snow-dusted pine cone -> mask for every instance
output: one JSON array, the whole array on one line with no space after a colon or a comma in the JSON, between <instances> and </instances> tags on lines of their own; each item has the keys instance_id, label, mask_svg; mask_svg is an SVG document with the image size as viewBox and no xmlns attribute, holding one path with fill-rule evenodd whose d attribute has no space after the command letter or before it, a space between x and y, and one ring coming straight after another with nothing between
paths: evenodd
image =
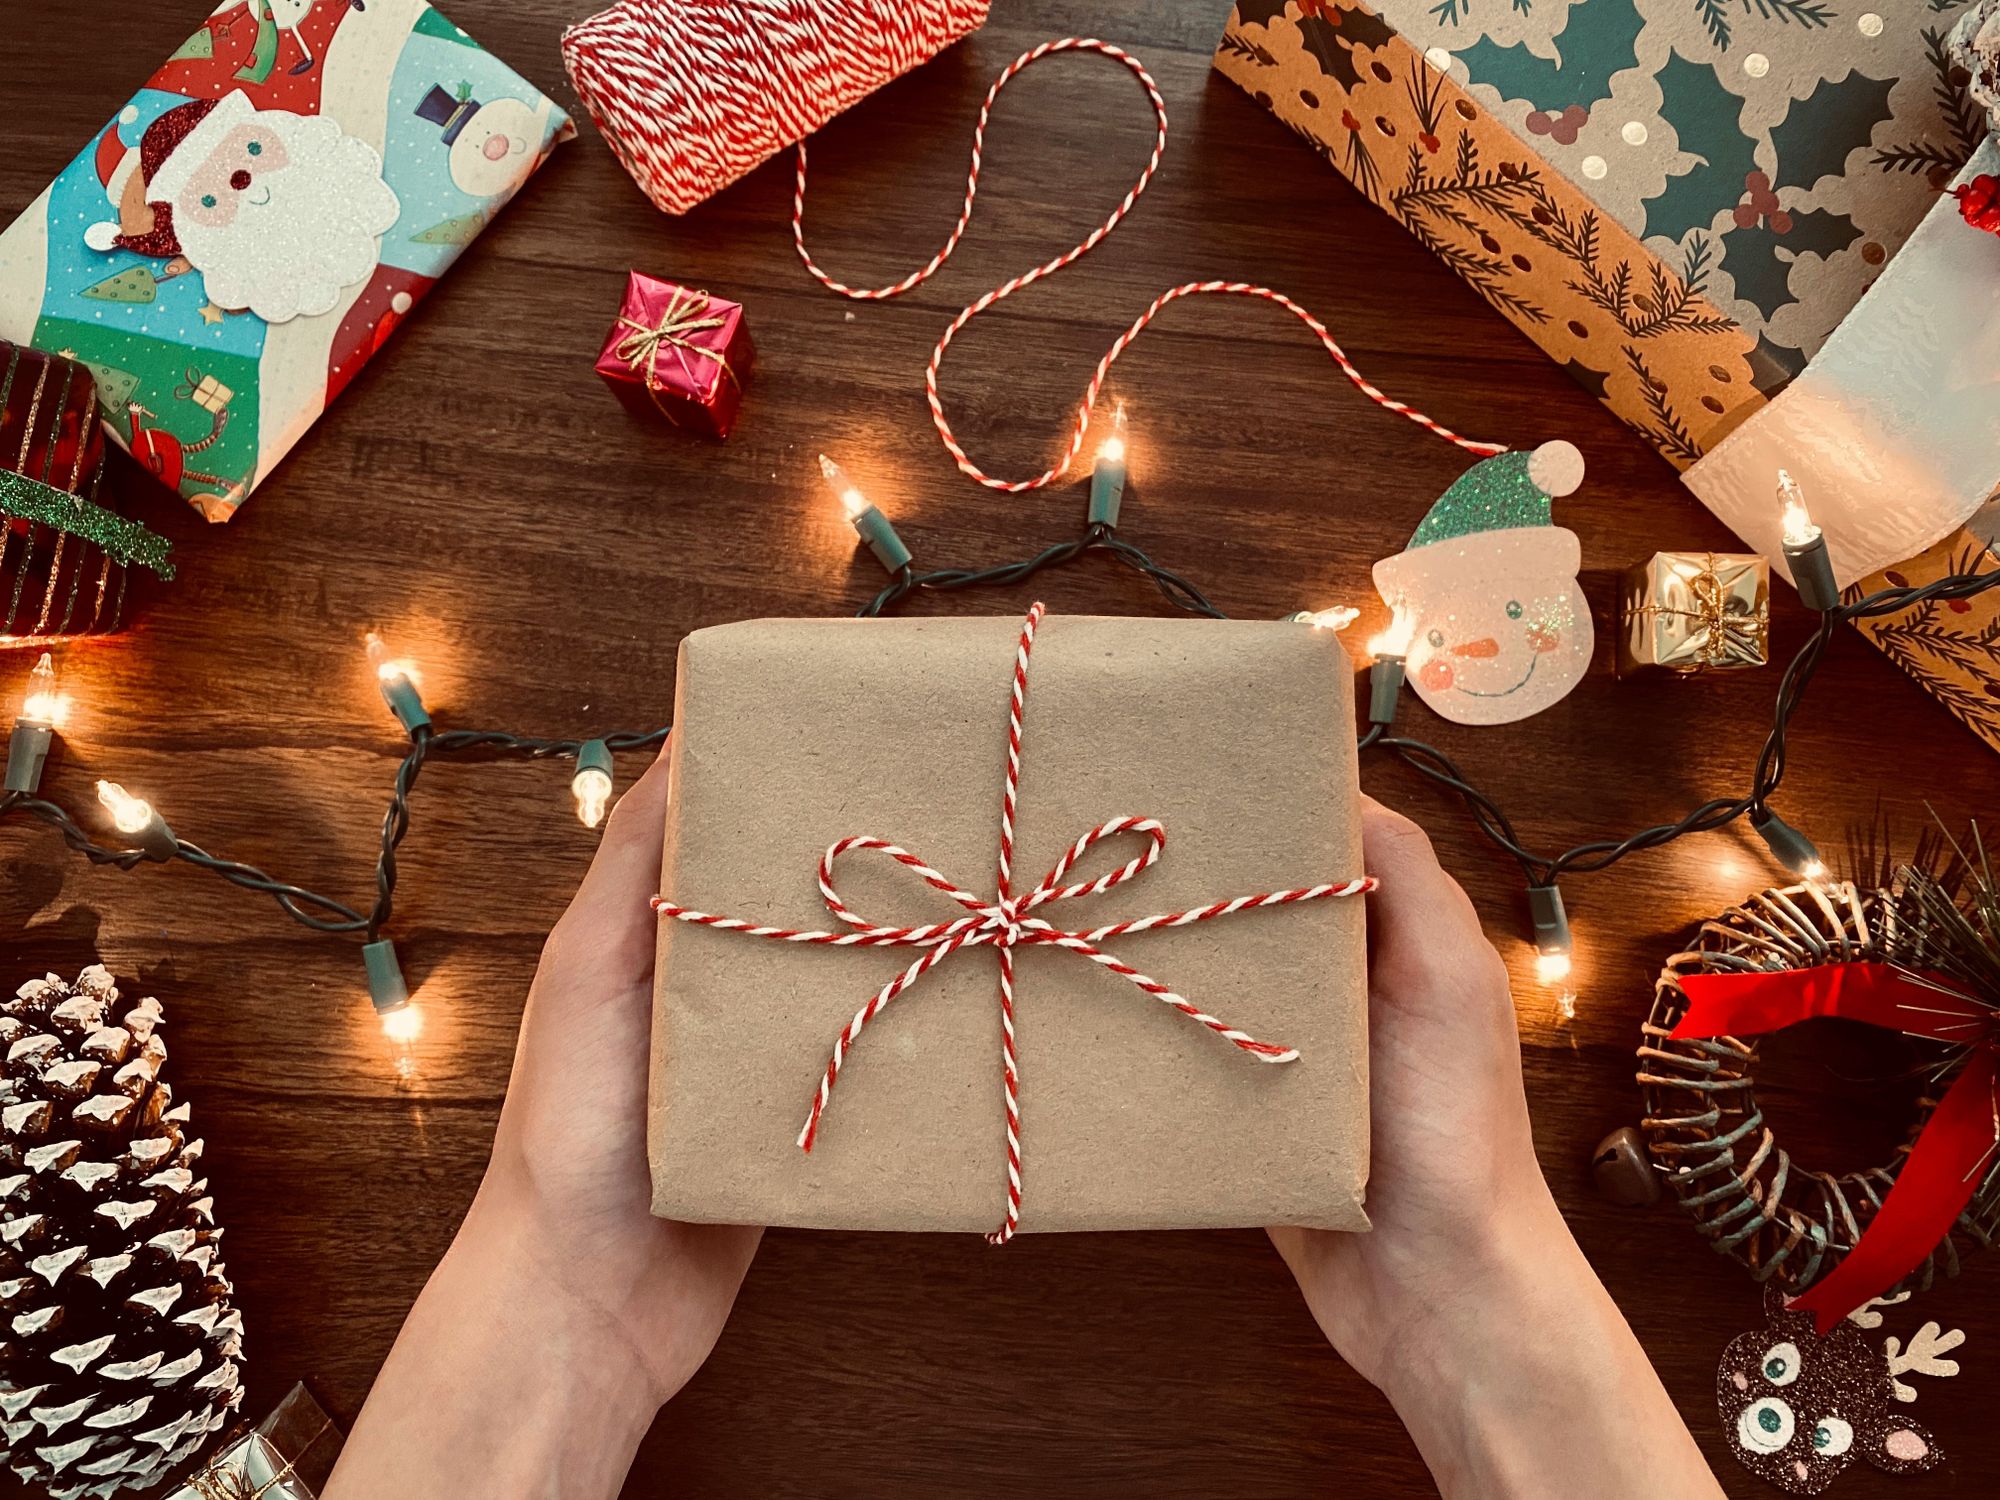
<instances>
[{"instance_id":1,"label":"snow-dusted pine cone","mask_svg":"<svg viewBox=\"0 0 2000 1500\"><path fill-rule=\"evenodd\" d=\"M0 1005L0 1399L0 1423L11 1468L58 1500L107 1496L156 1484L192 1457L240 1404L241 1315L232 1308L205 1180L197 1176L203 1142L188 1135L189 1112L158 1076L166 1055L158 1001L144 998L119 1015L117 988L104 967L92 965L71 986L54 975L29 981Z\"/></svg>"}]
</instances>

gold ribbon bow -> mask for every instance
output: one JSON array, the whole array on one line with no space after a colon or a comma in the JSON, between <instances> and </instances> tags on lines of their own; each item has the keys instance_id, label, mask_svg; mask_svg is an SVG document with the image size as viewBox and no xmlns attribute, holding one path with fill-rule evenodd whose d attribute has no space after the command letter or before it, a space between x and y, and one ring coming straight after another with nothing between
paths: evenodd
<instances>
[{"instance_id":1,"label":"gold ribbon bow","mask_svg":"<svg viewBox=\"0 0 2000 1500\"><path fill-rule=\"evenodd\" d=\"M662 349L670 349L691 385L697 380L688 356L695 355L711 360L734 385L738 380L723 351L695 342L691 335L726 326L726 317L707 313L714 300L705 292L675 287L655 327L621 314L618 321L628 332L615 348L615 355L644 380L645 387L660 411L674 421L673 413L660 401L661 382L657 368Z\"/></svg>"},{"instance_id":2,"label":"gold ribbon bow","mask_svg":"<svg viewBox=\"0 0 2000 1500\"><path fill-rule=\"evenodd\" d=\"M1672 617L1689 621L1700 665L1713 667L1728 657L1728 631L1733 619L1727 608L1728 596L1715 569L1715 554L1707 553L1701 570L1686 580L1694 606L1691 610L1652 602L1639 607L1634 613L1647 618ZM1768 626L1767 618L1755 612L1734 618L1751 643L1762 651Z\"/></svg>"}]
</instances>

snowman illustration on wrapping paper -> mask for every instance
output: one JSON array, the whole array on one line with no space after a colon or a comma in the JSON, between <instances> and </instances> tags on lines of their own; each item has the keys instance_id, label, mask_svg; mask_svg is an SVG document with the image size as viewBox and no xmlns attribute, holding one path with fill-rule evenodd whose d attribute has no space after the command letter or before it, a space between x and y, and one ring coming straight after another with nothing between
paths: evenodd
<instances>
[{"instance_id":1,"label":"snowman illustration on wrapping paper","mask_svg":"<svg viewBox=\"0 0 2000 1500\"><path fill-rule=\"evenodd\" d=\"M505 96L482 102L473 96L473 85L462 81L454 92L438 85L431 88L415 109L416 116L438 126L449 155L449 169L454 185L470 197L506 201L535 167L552 105L545 97L535 104Z\"/></svg>"},{"instance_id":2,"label":"snowman illustration on wrapping paper","mask_svg":"<svg viewBox=\"0 0 2000 1500\"><path fill-rule=\"evenodd\" d=\"M1531 451L1503 453L1475 464L1438 499L1412 536L1408 549L1375 564L1372 579L1394 616L1386 654L1403 654L1408 679L1427 706L1450 721L1471 725L1503 724L1525 718L1561 700L1580 682L1593 656L1594 636L1591 615L1578 583L1582 549L1576 534L1551 522L1551 501L1576 491L1585 470L1581 453L1569 442L1551 441Z\"/></svg>"}]
</instances>

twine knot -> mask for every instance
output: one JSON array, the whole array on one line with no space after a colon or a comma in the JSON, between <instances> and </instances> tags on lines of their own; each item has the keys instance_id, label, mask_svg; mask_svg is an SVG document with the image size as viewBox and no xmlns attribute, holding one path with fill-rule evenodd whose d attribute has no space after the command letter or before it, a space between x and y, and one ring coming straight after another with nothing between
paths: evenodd
<instances>
[{"instance_id":1,"label":"twine knot","mask_svg":"<svg viewBox=\"0 0 2000 1500\"><path fill-rule=\"evenodd\" d=\"M1157 928L1183 926L1255 909L1364 893L1378 887L1372 876L1224 899L1201 907L1111 923L1082 931L1060 928L1034 912L1049 904L1095 895L1139 877L1163 856L1167 831L1156 818L1116 817L1081 834L1039 884L1018 897L1012 890L1014 823L1021 760L1022 722L1030 656L1044 606L1037 602L1026 615L1016 652L994 897L986 899L967 891L912 853L884 839L866 835L846 837L827 848L818 865L818 884L823 903L846 931L806 931L763 925L695 910L657 895L651 903L658 913L681 921L775 941L813 945L917 948L923 952L865 1002L839 1033L796 1143L810 1153L847 1054L867 1025L902 993L959 950L990 945L998 956L1008 1180L1005 1218L987 1240L1002 1245L1018 1230L1021 1198L1020 1117L1014 1015L1014 949L1047 944L1080 954L1261 1062L1285 1064L1300 1058L1295 1049L1259 1040L1203 1011L1161 982L1129 966L1099 945L1108 940ZM835 865L845 854L877 850L913 872L968 913L950 921L908 926L878 925L849 908L834 883ZM1068 882L1072 870L1097 844L1116 837L1142 837L1146 846L1116 869L1098 877Z\"/></svg>"},{"instance_id":2,"label":"twine knot","mask_svg":"<svg viewBox=\"0 0 2000 1500\"><path fill-rule=\"evenodd\" d=\"M649 391L656 395L663 388L658 369L662 349L670 350L691 385L698 382L689 356L699 356L712 362L734 383L736 379L724 352L694 341L693 335L725 326L725 316L708 313L713 299L706 293L675 286L655 325L648 325L621 313L618 322L629 331L613 352L636 374L642 375Z\"/></svg>"}]
</instances>

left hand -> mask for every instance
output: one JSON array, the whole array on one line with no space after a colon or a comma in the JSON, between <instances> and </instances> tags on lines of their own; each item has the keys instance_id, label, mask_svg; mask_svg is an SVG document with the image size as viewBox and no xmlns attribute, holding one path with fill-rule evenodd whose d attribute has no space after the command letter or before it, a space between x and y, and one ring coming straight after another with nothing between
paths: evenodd
<instances>
[{"instance_id":1,"label":"left hand","mask_svg":"<svg viewBox=\"0 0 2000 1500\"><path fill-rule=\"evenodd\" d=\"M589 874L547 941L523 1016L514 1067L489 1167L467 1225L491 1224L532 1255L535 1283L572 1303L578 1316L600 1323L618 1355L647 1373L655 1405L666 1402L693 1374L715 1344L763 1231L755 1227L683 1224L653 1217L646 1143L648 1068L658 920L647 903L659 884L667 793L665 752L615 807Z\"/></svg>"},{"instance_id":2,"label":"left hand","mask_svg":"<svg viewBox=\"0 0 2000 1500\"><path fill-rule=\"evenodd\" d=\"M456 1500L465 1495L560 1494L573 1500L608 1500L620 1492L632 1457L661 1404L684 1386L714 1346L760 1238L760 1228L682 1224L653 1218L646 1146L647 1084L656 920L648 905L660 868L667 790L664 757L620 801L582 888L548 940L524 1012L513 1073L486 1176L458 1234L412 1311L342 1452L325 1500Z\"/></svg>"}]
</instances>

